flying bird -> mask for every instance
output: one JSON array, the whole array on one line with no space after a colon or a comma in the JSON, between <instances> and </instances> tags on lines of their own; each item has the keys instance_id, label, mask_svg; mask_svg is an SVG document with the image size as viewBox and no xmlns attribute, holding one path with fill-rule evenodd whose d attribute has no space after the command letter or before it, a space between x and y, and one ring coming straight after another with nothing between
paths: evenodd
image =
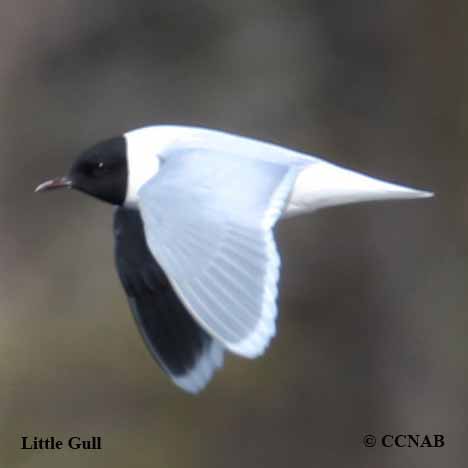
<instances>
[{"instance_id":1,"label":"flying bird","mask_svg":"<svg viewBox=\"0 0 468 468\"><path fill-rule=\"evenodd\" d=\"M76 160L66 176L44 182L35 189L39 192L62 188L76 189L115 206L114 221L115 254L117 270L138 327L153 357L176 384L187 392L196 393L206 386L216 369L222 367L225 350L250 359L264 352L275 333L280 259L274 239L273 229L278 219L313 212L319 208L373 200L428 198L433 194L378 180L335 165L318 158L276 145L215 130L180 126L150 126L131 131L99 143L83 152Z\"/></svg>"}]
</instances>

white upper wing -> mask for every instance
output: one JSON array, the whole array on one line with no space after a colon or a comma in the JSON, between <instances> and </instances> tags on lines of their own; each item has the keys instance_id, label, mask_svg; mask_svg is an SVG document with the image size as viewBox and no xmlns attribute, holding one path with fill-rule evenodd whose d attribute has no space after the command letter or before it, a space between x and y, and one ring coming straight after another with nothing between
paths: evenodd
<instances>
[{"instance_id":1,"label":"white upper wing","mask_svg":"<svg viewBox=\"0 0 468 468\"><path fill-rule=\"evenodd\" d=\"M163 269L179 297L197 321L229 350L246 357L256 357L264 351L275 332L277 286L280 262L273 236L272 228L284 209L297 176L298 168L287 164L266 161L230 153L204 149L191 149L172 153L162 159L158 174L143 186L139 193L139 203L148 245L152 253Z\"/></svg>"}]
</instances>

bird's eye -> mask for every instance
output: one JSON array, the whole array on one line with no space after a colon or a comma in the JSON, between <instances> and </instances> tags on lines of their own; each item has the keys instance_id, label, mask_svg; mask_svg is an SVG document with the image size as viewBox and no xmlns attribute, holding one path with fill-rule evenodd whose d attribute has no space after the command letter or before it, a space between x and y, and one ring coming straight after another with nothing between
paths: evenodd
<instances>
[{"instance_id":1,"label":"bird's eye","mask_svg":"<svg viewBox=\"0 0 468 468\"><path fill-rule=\"evenodd\" d=\"M90 172L93 177L97 177L102 175L107 172L108 168L102 161L100 162L94 163L90 168Z\"/></svg>"}]
</instances>

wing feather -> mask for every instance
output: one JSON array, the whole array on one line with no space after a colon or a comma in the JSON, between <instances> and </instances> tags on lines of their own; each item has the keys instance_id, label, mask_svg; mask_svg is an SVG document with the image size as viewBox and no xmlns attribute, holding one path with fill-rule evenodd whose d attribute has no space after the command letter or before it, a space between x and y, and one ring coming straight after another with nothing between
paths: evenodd
<instances>
[{"instance_id":1,"label":"wing feather","mask_svg":"<svg viewBox=\"0 0 468 468\"><path fill-rule=\"evenodd\" d=\"M206 386L216 369L222 366L223 362L224 347L219 341L212 337L194 320L175 293L162 270L149 251L145 240L141 218L138 211L120 208L115 211L114 219L115 249L117 269L128 298L130 306L140 331L152 355L164 370L178 386L191 393L196 393Z\"/></svg>"},{"instance_id":2,"label":"wing feather","mask_svg":"<svg viewBox=\"0 0 468 468\"><path fill-rule=\"evenodd\" d=\"M280 262L273 235L273 227L286 205L297 175L298 167L276 162L267 161L206 149L194 149L185 151L173 152L162 159L158 174L142 187L139 193L139 203L149 248L164 271L178 296L198 323L229 350L245 357L255 357L262 354L275 333L276 304Z\"/></svg>"}]
</instances>

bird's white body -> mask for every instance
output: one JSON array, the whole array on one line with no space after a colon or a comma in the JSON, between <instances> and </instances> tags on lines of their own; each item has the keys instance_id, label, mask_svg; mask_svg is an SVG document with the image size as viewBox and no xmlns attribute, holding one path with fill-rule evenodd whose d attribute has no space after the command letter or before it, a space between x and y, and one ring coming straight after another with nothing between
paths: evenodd
<instances>
[{"instance_id":1,"label":"bird's white body","mask_svg":"<svg viewBox=\"0 0 468 468\"><path fill-rule=\"evenodd\" d=\"M407 199L430 197L432 193L409 188L379 180L335 165L318 158L276 145L215 130L193 127L163 125L146 127L126 133L129 177L125 205L137 207L138 193L144 184L156 175L164 158L169 157L171 153L190 149L220 151L220 158L225 152L256 158L260 160L284 163L300 167L295 183L282 217L288 217L311 212L324 207L374 200Z\"/></svg>"},{"instance_id":2,"label":"bird's white body","mask_svg":"<svg viewBox=\"0 0 468 468\"><path fill-rule=\"evenodd\" d=\"M337 166L318 158L272 144L214 130L176 126L154 126L125 133L128 178L125 206L139 209L143 221L146 242L154 258L164 271L178 297L195 320L213 339L215 344L200 362L202 366L177 383L190 391L201 388L220 364L223 349L251 359L262 354L275 334L280 261L272 229L279 218L308 213L324 207L373 200L424 198L432 194L381 181Z\"/></svg>"}]
</instances>

